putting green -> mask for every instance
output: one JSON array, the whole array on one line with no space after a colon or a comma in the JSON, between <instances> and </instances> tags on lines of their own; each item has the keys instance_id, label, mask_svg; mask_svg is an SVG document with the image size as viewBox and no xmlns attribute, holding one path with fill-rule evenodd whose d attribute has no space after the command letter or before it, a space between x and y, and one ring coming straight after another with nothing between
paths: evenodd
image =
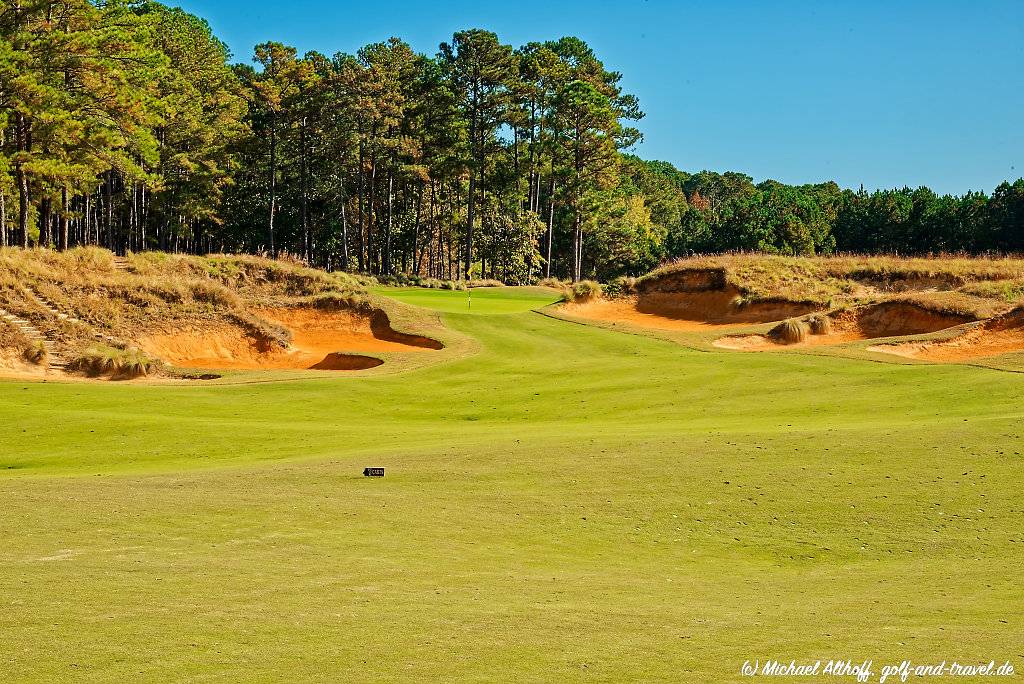
<instances>
[{"instance_id":1,"label":"putting green","mask_svg":"<svg viewBox=\"0 0 1024 684\"><path fill-rule=\"evenodd\" d=\"M962 366L902 365L796 354L708 352L525 312L503 316L444 314L447 325L479 342L474 355L404 373L222 386L0 382L0 578L5 646L0 671L10 681L416 681L739 681L744 660L840 658L886 662L1009 661L1023 669L1024 596L1018 579L1024 562L1022 375ZM442 310L451 294L426 290L421 296ZM369 464L389 468L382 481L360 477Z\"/></svg>"}]
</instances>

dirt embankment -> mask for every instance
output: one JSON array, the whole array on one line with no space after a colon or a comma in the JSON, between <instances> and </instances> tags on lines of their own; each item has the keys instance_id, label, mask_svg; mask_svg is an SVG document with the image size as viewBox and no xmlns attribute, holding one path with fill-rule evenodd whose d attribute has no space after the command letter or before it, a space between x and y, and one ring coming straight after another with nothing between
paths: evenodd
<instances>
[{"instance_id":1,"label":"dirt embankment","mask_svg":"<svg viewBox=\"0 0 1024 684\"><path fill-rule=\"evenodd\" d=\"M747 351L761 351L787 347L793 348L842 344L860 340L917 335L936 332L976 320L967 316L936 311L911 302L891 301L830 314L825 323L817 326L811 325L811 319L799 321L807 327L807 334L799 341L785 341L771 335L739 335L720 338L713 344L723 348Z\"/></svg>"},{"instance_id":2,"label":"dirt embankment","mask_svg":"<svg viewBox=\"0 0 1024 684\"><path fill-rule=\"evenodd\" d=\"M636 295L610 300L594 300L566 306L566 313L579 317L612 322L620 322L653 329L695 331L772 322L817 311L821 306L811 302L799 302L778 298L764 298L754 301L747 300L741 291L727 283L725 272L716 270L675 271L661 278L639 282Z\"/></svg>"},{"instance_id":3,"label":"dirt embankment","mask_svg":"<svg viewBox=\"0 0 1024 684\"><path fill-rule=\"evenodd\" d=\"M256 310L260 317L288 329L293 337L287 348L236 325L222 324L165 330L141 336L138 345L147 352L175 366L186 368L232 369L284 369L359 370L380 365L381 360L357 353L394 352L414 352L441 348L442 344L429 338L401 333L392 328L385 313L378 311L372 313L297 307Z\"/></svg>"},{"instance_id":4,"label":"dirt embankment","mask_svg":"<svg viewBox=\"0 0 1024 684\"><path fill-rule=\"evenodd\" d=\"M1024 308L1017 308L1005 314L981 323L958 335L944 340L918 341L874 345L868 350L912 358L941 362L958 362L997 356L1024 351Z\"/></svg>"}]
</instances>

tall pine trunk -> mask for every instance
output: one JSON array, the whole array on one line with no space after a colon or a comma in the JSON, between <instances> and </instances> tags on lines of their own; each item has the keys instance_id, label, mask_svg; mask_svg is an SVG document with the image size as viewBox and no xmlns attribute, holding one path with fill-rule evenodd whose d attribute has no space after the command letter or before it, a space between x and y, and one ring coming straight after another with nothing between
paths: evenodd
<instances>
[{"instance_id":1,"label":"tall pine trunk","mask_svg":"<svg viewBox=\"0 0 1024 684\"><path fill-rule=\"evenodd\" d=\"M7 247L7 222L6 199L6 194L4 190L0 188L0 247Z\"/></svg>"},{"instance_id":2,"label":"tall pine trunk","mask_svg":"<svg viewBox=\"0 0 1024 684\"><path fill-rule=\"evenodd\" d=\"M359 214L358 219L357 244L358 256L358 267L360 272L366 272L364 252L365 250L363 226L364 222L364 144L360 141L359 150L359 156L357 196L357 201Z\"/></svg>"},{"instance_id":3,"label":"tall pine trunk","mask_svg":"<svg viewBox=\"0 0 1024 684\"><path fill-rule=\"evenodd\" d=\"M301 208L301 222L302 222L304 258L308 265L311 259L311 245L308 214L308 176L307 153L307 118L303 116L301 126L300 163L302 199Z\"/></svg>"},{"instance_id":4,"label":"tall pine trunk","mask_svg":"<svg viewBox=\"0 0 1024 684\"><path fill-rule=\"evenodd\" d=\"M67 250L69 245L69 214L70 212L68 186L63 185L61 198L62 204L61 213L59 219L59 227L58 246L61 251Z\"/></svg>"},{"instance_id":5,"label":"tall pine trunk","mask_svg":"<svg viewBox=\"0 0 1024 684\"><path fill-rule=\"evenodd\" d=\"M342 251L342 269L347 272L349 268L349 258L348 235L346 211L347 200L344 183L344 177L341 180L341 203Z\"/></svg>"},{"instance_id":6,"label":"tall pine trunk","mask_svg":"<svg viewBox=\"0 0 1024 684\"><path fill-rule=\"evenodd\" d=\"M383 264L382 265L385 275L391 275L391 247L393 224L393 214L394 194L393 190L394 182L394 177L393 168L390 168L388 182L388 210L386 234L384 244Z\"/></svg>"},{"instance_id":7,"label":"tall pine trunk","mask_svg":"<svg viewBox=\"0 0 1024 684\"><path fill-rule=\"evenodd\" d=\"M273 258L277 258L277 250L275 240L274 222L276 210L277 143L276 126L275 118L272 114L270 129L270 169L269 188L270 194L268 232L269 249Z\"/></svg>"},{"instance_id":8,"label":"tall pine trunk","mask_svg":"<svg viewBox=\"0 0 1024 684\"><path fill-rule=\"evenodd\" d=\"M549 211L547 230L547 251L545 267L545 278L551 278L551 272L553 237L553 233L555 209L555 201L556 179L552 167L552 173L550 190Z\"/></svg>"}]
</instances>

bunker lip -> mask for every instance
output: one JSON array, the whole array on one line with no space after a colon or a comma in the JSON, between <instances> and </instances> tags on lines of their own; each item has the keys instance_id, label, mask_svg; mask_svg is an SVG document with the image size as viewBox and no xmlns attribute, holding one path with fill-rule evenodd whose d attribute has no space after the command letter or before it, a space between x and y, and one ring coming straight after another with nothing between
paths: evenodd
<instances>
[{"instance_id":1,"label":"bunker lip","mask_svg":"<svg viewBox=\"0 0 1024 684\"><path fill-rule=\"evenodd\" d=\"M597 299L565 305L565 311L571 315L594 320L627 323L641 327L666 330L703 331L770 322L807 314L819 310L820 306L811 302L795 302L779 298L746 303L737 289L727 287L723 289L698 289L672 292L656 291L619 299Z\"/></svg>"},{"instance_id":2,"label":"bunker lip","mask_svg":"<svg viewBox=\"0 0 1024 684\"><path fill-rule=\"evenodd\" d=\"M1024 351L1024 308L1019 307L1002 315L983 322L959 334L944 340L910 341L873 345L867 350L910 358L939 362L960 362L993 357L1016 352Z\"/></svg>"},{"instance_id":3,"label":"bunker lip","mask_svg":"<svg viewBox=\"0 0 1024 684\"><path fill-rule=\"evenodd\" d=\"M292 334L292 343L286 348L237 325L222 323L190 326L159 331L141 336L138 344L144 351L180 368L258 370L263 369L362 370L382 365L383 360L358 353L417 352L444 348L441 343L426 337L398 332L392 328L386 313L378 310L359 311L341 308L324 309L300 307L258 309L254 312L264 319L287 328Z\"/></svg>"},{"instance_id":4,"label":"bunker lip","mask_svg":"<svg viewBox=\"0 0 1024 684\"><path fill-rule=\"evenodd\" d=\"M785 348L801 348L838 345L862 340L934 333L974 321L974 318L960 314L933 310L912 302L902 301L889 301L845 311L828 313L832 328L831 332L824 334L809 334L803 341L788 343L762 334L728 335L718 339L712 344L720 348L744 351L762 351Z\"/></svg>"}]
</instances>

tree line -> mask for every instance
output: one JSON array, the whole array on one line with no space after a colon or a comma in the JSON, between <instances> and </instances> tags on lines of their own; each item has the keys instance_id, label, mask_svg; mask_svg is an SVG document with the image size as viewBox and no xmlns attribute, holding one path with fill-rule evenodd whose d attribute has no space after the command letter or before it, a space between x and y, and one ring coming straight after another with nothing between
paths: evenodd
<instances>
[{"instance_id":1,"label":"tree line","mask_svg":"<svg viewBox=\"0 0 1024 684\"><path fill-rule=\"evenodd\" d=\"M144 250L288 253L315 265L385 276L403 273L449 279L492 278L518 283L548 276L603 279L645 271L671 256L742 249L794 254L846 251L1024 251L1024 181L999 186L992 195L937 196L926 188L867 193L842 190L834 183L793 187L772 181L756 184L742 173L689 173L627 154L641 138L633 123L643 117L638 102L584 42L572 36L513 48L492 32L476 29L457 32L432 55L419 54L398 38L329 56L272 42L256 46L251 63L238 64L203 19L156 2L121 0L3 0L0 16L0 239L2 245L47 246L101 245L119 252Z\"/></svg>"}]
</instances>

